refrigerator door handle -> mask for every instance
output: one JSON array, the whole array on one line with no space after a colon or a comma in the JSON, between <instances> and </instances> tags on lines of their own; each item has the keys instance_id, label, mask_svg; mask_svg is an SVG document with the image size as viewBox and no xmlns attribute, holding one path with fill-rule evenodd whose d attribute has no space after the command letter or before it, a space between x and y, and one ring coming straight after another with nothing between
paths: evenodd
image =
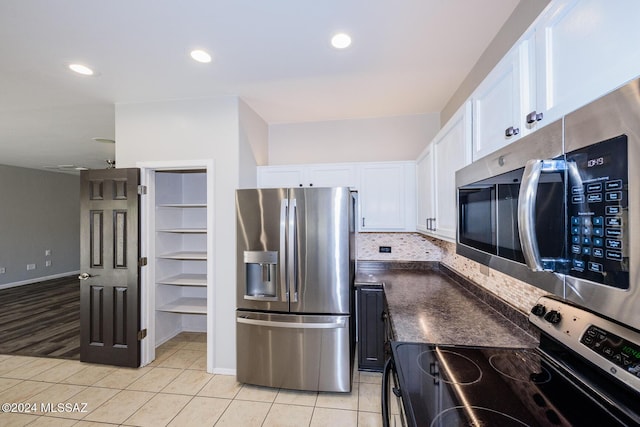
<instances>
[{"instance_id":1,"label":"refrigerator door handle","mask_svg":"<svg viewBox=\"0 0 640 427\"><path fill-rule=\"evenodd\" d=\"M280 328L299 329L337 329L346 327L346 322L343 318L335 322L311 323L285 322L253 319L249 317L238 317L236 322L250 325Z\"/></svg>"},{"instance_id":2,"label":"refrigerator door handle","mask_svg":"<svg viewBox=\"0 0 640 427\"><path fill-rule=\"evenodd\" d=\"M289 287L288 289L290 293L290 302L298 302L298 279L297 262L298 258L297 235L297 206L296 199L290 199L289 219L288 217L289 224L288 255L288 266Z\"/></svg>"},{"instance_id":3,"label":"refrigerator door handle","mask_svg":"<svg viewBox=\"0 0 640 427\"><path fill-rule=\"evenodd\" d=\"M287 301L289 297L288 292L288 287L287 283L288 279L287 274L287 232L286 234L287 226L287 214L289 205L287 199L283 199L281 202L280 213L280 236L279 243L280 241L279 256L279 282L281 289L281 301Z\"/></svg>"}]
</instances>

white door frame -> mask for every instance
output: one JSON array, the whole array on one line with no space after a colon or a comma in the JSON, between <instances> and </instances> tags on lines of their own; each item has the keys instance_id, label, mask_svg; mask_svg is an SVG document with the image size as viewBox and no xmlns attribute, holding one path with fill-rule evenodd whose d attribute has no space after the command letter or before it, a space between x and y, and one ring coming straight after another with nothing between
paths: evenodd
<instances>
[{"instance_id":1,"label":"white door frame","mask_svg":"<svg viewBox=\"0 0 640 427\"><path fill-rule=\"evenodd\" d=\"M215 203L214 192L215 176L213 159L164 161L137 162L136 167L140 168L140 183L147 188L147 194L140 197L140 225L141 229L140 244L141 256L147 257L148 263L146 267L141 268L140 278L141 294L141 328L147 329L147 336L141 341L141 366L149 365L155 358L155 243L155 171L206 169L207 201L207 355L207 372L213 373L215 352L215 308L214 264L215 258L214 217L214 209Z\"/></svg>"}]
</instances>

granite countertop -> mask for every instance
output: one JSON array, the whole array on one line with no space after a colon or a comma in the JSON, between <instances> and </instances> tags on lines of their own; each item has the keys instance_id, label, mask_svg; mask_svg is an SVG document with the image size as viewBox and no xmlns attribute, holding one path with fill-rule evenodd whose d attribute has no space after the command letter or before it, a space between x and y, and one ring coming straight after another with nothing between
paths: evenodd
<instances>
[{"instance_id":1,"label":"granite countertop","mask_svg":"<svg viewBox=\"0 0 640 427\"><path fill-rule=\"evenodd\" d=\"M355 286L382 282L396 341L437 343L442 344L531 348L537 346L537 339L518 326L451 277L445 274L437 268L425 269L358 270Z\"/></svg>"}]
</instances>

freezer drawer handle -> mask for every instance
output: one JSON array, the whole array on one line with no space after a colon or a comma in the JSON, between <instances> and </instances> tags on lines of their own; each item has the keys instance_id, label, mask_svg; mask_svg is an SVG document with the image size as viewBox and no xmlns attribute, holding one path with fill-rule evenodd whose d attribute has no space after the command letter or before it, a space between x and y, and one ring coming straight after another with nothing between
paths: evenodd
<instances>
[{"instance_id":1,"label":"freezer drawer handle","mask_svg":"<svg viewBox=\"0 0 640 427\"><path fill-rule=\"evenodd\" d=\"M260 301L278 301L278 297L276 296L267 296L245 295L244 298L245 300Z\"/></svg>"},{"instance_id":2,"label":"freezer drawer handle","mask_svg":"<svg viewBox=\"0 0 640 427\"><path fill-rule=\"evenodd\" d=\"M238 317L236 322L251 325L281 328L312 329L331 329L346 328L346 323L343 319L337 322L321 323L302 323L284 322L261 320L242 317Z\"/></svg>"}]
</instances>

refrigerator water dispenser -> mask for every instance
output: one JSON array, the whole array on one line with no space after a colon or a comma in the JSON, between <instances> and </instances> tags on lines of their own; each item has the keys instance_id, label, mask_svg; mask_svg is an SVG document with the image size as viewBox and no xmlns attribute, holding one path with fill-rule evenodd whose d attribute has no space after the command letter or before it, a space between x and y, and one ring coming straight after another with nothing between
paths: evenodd
<instances>
[{"instance_id":1,"label":"refrigerator water dispenser","mask_svg":"<svg viewBox=\"0 0 640 427\"><path fill-rule=\"evenodd\" d=\"M245 299L272 300L277 300L277 281L278 251L244 251L244 259L246 274Z\"/></svg>"}]
</instances>

